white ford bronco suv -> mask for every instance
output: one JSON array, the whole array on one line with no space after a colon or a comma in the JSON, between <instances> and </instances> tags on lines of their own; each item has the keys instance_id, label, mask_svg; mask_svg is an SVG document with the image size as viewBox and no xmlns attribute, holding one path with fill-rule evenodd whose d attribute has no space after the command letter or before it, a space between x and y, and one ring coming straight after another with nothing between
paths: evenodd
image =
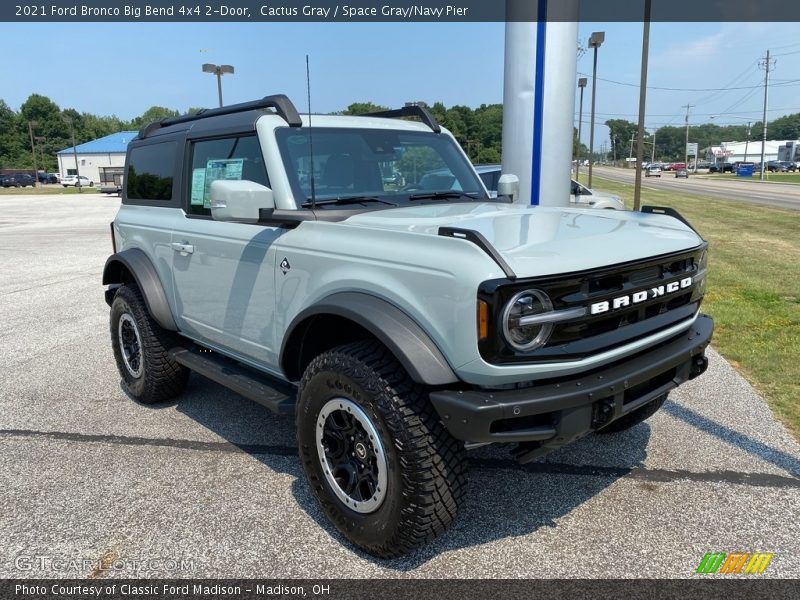
<instances>
[{"instance_id":1,"label":"white ford bronco suv","mask_svg":"<svg viewBox=\"0 0 800 600\"><path fill-rule=\"evenodd\" d=\"M441 534L455 518L465 492L468 448L494 443L509 445L518 461L527 462L592 432L617 432L640 423L661 407L671 389L704 372L713 321L699 312L706 281L707 243L671 209L648 207L641 212L527 206L512 203L508 195L491 198L456 140L421 106L359 116L300 116L288 97L279 95L145 125L128 147L121 207L111 227L114 250L104 269L112 347L125 390L141 403L154 403L180 396L192 370L280 413L295 413L299 455L313 493L336 528L357 546L380 558L403 555Z\"/></svg>"}]
</instances>

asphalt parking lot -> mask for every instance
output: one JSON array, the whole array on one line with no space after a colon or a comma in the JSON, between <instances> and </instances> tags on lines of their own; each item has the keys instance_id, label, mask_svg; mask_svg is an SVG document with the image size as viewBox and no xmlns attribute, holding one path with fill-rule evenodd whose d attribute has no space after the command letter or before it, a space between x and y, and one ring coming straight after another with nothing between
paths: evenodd
<instances>
[{"instance_id":1,"label":"asphalt parking lot","mask_svg":"<svg viewBox=\"0 0 800 600\"><path fill-rule=\"evenodd\" d=\"M351 548L325 520L306 487L295 452L293 424L194 374L181 400L155 408L136 404L121 391L110 347L107 317L99 276L111 248L108 226L120 202L116 197L0 195L0 577L170 576L187 577L479 577L692 577L705 552L769 552L775 555L763 576L800 578L800 446L772 416L764 401L712 350L709 372L675 392L662 411L646 423L616 436L592 436L524 468L509 460L502 448L473 450L468 500L454 528L438 541L404 560L379 561ZM101 558L129 560L125 569L100 571L81 565ZM138 565L156 558L173 560L169 569Z\"/></svg>"}]
</instances>

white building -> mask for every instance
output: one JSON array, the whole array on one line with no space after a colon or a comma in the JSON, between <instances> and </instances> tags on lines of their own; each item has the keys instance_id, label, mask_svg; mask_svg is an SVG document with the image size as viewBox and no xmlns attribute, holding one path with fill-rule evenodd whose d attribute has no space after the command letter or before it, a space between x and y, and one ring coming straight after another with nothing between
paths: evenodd
<instances>
[{"instance_id":1,"label":"white building","mask_svg":"<svg viewBox=\"0 0 800 600\"><path fill-rule=\"evenodd\" d=\"M78 174L86 177L97 185L105 181L113 181L113 177L121 175L124 166L127 144L139 133L136 131L123 131L72 147L64 149L57 153L59 172L61 177Z\"/></svg>"},{"instance_id":2,"label":"white building","mask_svg":"<svg viewBox=\"0 0 800 600\"><path fill-rule=\"evenodd\" d=\"M707 149L706 159L711 162L716 163L752 162L759 163L761 159L762 141L724 142L717 146L713 146ZM792 160L784 157L787 147L800 148L800 141L789 141L766 140L764 162L775 160Z\"/></svg>"}]
</instances>

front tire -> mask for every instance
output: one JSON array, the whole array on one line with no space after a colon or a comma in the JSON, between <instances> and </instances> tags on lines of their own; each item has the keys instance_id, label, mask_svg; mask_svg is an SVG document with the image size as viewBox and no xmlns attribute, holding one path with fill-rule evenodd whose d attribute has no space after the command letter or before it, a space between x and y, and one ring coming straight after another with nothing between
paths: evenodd
<instances>
[{"instance_id":1,"label":"front tire","mask_svg":"<svg viewBox=\"0 0 800 600\"><path fill-rule=\"evenodd\" d=\"M664 404L669 394L663 394L642 407L630 413L619 418L596 432L600 434L612 434L627 430L641 423L656 413Z\"/></svg>"},{"instance_id":2,"label":"front tire","mask_svg":"<svg viewBox=\"0 0 800 600\"><path fill-rule=\"evenodd\" d=\"M110 317L110 327L113 350L118 369L122 378L122 384L127 393L142 403L149 404L169 400L179 395L185 388L189 374L188 370L170 358L168 351L180 342L176 333L162 329L150 315L141 292L135 285L127 284L118 289L112 303Z\"/></svg>"},{"instance_id":3,"label":"front tire","mask_svg":"<svg viewBox=\"0 0 800 600\"><path fill-rule=\"evenodd\" d=\"M409 553L443 533L455 518L465 491L466 479L466 459L463 445L446 432L429 401L424 387L413 382L391 353L377 341L362 341L338 347L315 358L306 369L299 386L297 412L297 430L300 458L313 493L335 527L355 545L379 558L393 558Z\"/></svg>"}]
</instances>

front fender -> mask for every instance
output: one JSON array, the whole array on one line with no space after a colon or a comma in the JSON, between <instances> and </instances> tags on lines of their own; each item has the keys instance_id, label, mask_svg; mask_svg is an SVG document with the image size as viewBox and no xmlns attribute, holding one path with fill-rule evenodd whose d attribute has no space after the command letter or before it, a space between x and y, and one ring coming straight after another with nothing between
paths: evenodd
<instances>
[{"instance_id":1,"label":"front fender","mask_svg":"<svg viewBox=\"0 0 800 600\"><path fill-rule=\"evenodd\" d=\"M313 316L333 315L345 318L363 327L388 348L402 365L414 381L429 385L443 385L458 382L458 378L439 349L421 327L404 312L392 304L378 297L363 293L351 292L341 292L329 296L300 312L290 324L284 337L280 353L280 365L285 366L287 358L287 342L293 338L296 328Z\"/></svg>"}]
</instances>

